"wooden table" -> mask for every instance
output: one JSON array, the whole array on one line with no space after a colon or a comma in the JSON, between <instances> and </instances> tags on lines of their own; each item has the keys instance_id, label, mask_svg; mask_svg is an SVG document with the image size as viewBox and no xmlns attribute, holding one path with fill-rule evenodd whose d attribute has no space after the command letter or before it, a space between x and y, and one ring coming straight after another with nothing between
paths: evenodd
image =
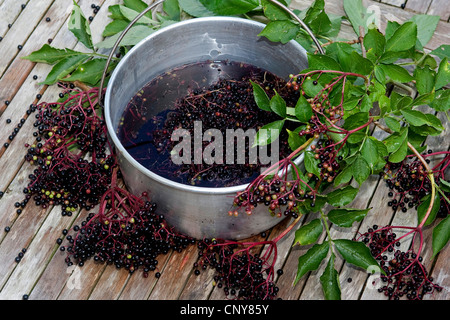
<instances>
[{"instance_id":1,"label":"wooden table","mask_svg":"<svg viewBox=\"0 0 450 320\"><path fill-rule=\"evenodd\" d=\"M22 58L50 41L54 47L84 50L67 28L67 21L72 9L72 0L0 0L0 125L0 189L4 194L0 201L0 299L21 299L25 293L33 300L105 300L114 299L125 300L164 299L220 300L224 299L223 291L213 286L213 271L207 270L198 276L194 276L192 265L197 256L197 249L193 246L181 253L172 253L159 258L160 278L151 277L145 278L137 273L130 276L128 272L104 265L89 263L82 267L67 267L64 261L65 254L61 253L55 241L60 237L63 229L69 228L87 215L85 211L71 217L61 216L59 208L42 209L30 201L19 216L16 212L15 203L23 198L22 190L26 185L31 166L24 160L25 149L24 145L32 140L33 120L27 119L12 142L7 139L22 118L26 119L29 105L38 102L37 95L42 95L41 101L56 101L59 91L56 86L42 86L38 84L49 72L50 66L43 64L34 64ZM416 223L414 213L393 212L387 205L387 189L377 176L372 176L361 188L360 194L351 206L357 208L372 208L371 213L362 221L349 230L331 226L333 236L351 239L358 231L364 231L375 223L379 224L412 225ZM324 299L318 278L324 266L302 278L294 287L293 283L297 270L298 257L310 247L292 246L294 231L278 244L278 254L277 268L282 267L285 273L276 280L280 289L278 297L288 300L305 299ZM367 0L363 4L379 7L383 26L387 18L403 21L418 13L438 14L442 17L435 34L425 49L431 50L444 43L450 44L450 7L447 0L386 0L379 2ZM336 265L340 274L342 300L386 299L370 287L370 282L366 273L338 260ZM434 261L430 261L431 232L427 228L424 261L437 283L444 287L444 291L426 299L448 300L450 287L448 261L450 250L448 245ZM101 39L100 32L108 22L107 6L122 2L118 0L78 0L79 5L88 17L91 13L94 18L91 24L95 43ZM447 118L441 117L447 129L444 136L430 138L426 141L430 147L441 150L450 147ZM327 1L327 12L343 14L342 1ZM303 9L311 4L312 0L292 1L292 7ZM349 37L353 33L350 26L344 22L342 29L342 37ZM284 222L271 230L269 237L273 237L286 227ZM96 15L92 14L91 3L102 6ZM26 252L20 262L14 260L24 247ZM302 218L304 223L316 217L311 214ZM3 147L3 143L10 143L8 148ZM9 226L9 233L3 230Z\"/></svg>"}]
</instances>

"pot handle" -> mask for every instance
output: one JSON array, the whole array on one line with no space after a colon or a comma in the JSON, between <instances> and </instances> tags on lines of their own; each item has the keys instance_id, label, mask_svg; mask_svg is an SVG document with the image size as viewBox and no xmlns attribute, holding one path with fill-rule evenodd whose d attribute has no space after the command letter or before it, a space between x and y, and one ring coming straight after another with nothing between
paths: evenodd
<instances>
[{"instance_id":1,"label":"pot handle","mask_svg":"<svg viewBox=\"0 0 450 320\"><path fill-rule=\"evenodd\" d=\"M154 8L166 0L158 0L153 3L135 17L129 24L122 32L118 38L113 46L109 55L104 69L99 87L98 96L98 102L102 108L103 106L102 98L104 83L107 73L109 66L117 48L123 38L129 30L141 17ZM321 54L324 54L324 51L320 43L311 30L294 12L283 4L276 0L267 0L276 5L286 12L291 15L293 19L297 21L305 30L313 40L318 49Z\"/></svg>"}]
</instances>

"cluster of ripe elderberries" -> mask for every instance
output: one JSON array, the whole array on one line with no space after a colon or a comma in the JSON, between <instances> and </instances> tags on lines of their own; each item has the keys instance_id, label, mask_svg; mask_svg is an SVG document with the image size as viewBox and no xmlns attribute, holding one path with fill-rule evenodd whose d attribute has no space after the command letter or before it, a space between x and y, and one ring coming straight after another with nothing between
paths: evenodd
<instances>
[{"instance_id":1,"label":"cluster of ripe elderberries","mask_svg":"<svg viewBox=\"0 0 450 320\"><path fill-rule=\"evenodd\" d=\"M110 184L112 171L116 164L116 160L109 152L106 126L104 120L97 113L95 101L97 94L97 88L86 92L73 93L64 103L42 103L37 105L34 126L36 130L33 134L35 142L31 144L26 144L27 150L25 158L34 168L33 172L28 176L29 180L28 184L24 191L27 199L33 198L36 204L45 208L54 205L61 205L63 215L69 215L80 208L89 210L98 203Z\"/></svg>"},{"instance_id":2,"label":"cluster of ripe elderberries","mask_svg":"<svg viewBox=\"0 0 450 320\"><path fill-rule=\"evenodd\" d=\"M96 262L112 265L119 269L123 268L131 274L140 269L147 278L150 272L155 272L155 277L159 277L158 264L158 257L172 251L180 252L196 241L192 238L179 234L167 225L163 215L157 213L157 204L145 199L145 194L141 197L134 196L127 191L118 187L112 187L105 194L100 203L100 209L98 213L90 213L84 221L74 226L72 230L75 234L68 234L67 230L63 231L68 245L60 246L60 250L67 252L66 262L68 266L76 264L82 267L87 260L92 259ZM61 237L57 242L61 245L63 241Z\"/></svg>"},{"instance_id":3,"label":"cluster of ripe elderberries","mask_svg":"<svg viewBox=\"0 0 450 320\"><path fill-rule=\"evenodd\" d=\"M214 269L217 273L214 277L214 285L223 290L228 299L253 300L271 300L277 297L279 289L274 282L275 273L273 266L267 253L262 255L253 252L255 247L264 243L253 243L249 245L244 245L238 242L214 239L205 239L197 243L199 251L198 261L194 263L195 274L200 275L201 271L210 268ZM280 269L276 271L276 275L282 275L283 271Z\"/></svg>"},{"instance_id":4,"label":"cluster of ripe elderberries","mask_svg":"<svg viewBox=\"0 0 450 320\"><path fill-rule=\"evenodd\" d=\"M384 179L389 190L388 195L390 199L387 204L395 211L400 210L406 213L409 208L417 208L422 202L424 197L431 193L432 183L429 178L429 174L433 174L435 178L434 183L439 187L441 177L445 177L446 170L449 164L449 157L448 155L437 165L429 170L433 172L429 172L418 158L407 158L403 161L398 163L393 163L389 162L385 165L384 169L380 174ZM450 205L445 198L450 196L450 192L442 190L443 195L441 196L440 207L437 216L442 218L447 216L450 212ZM429 150L422 156L427 163L431 163L429 157L433 156L433 151Z\"/></svg>"},{"instance_id":5,"label":"cluster of ripe elderberries","mask_svg":"<svg viewBox=\"0 0 450 320\"><path fill-rule=\"evenodd\" d=\"M274 113L263 110L258 107L253 96L253 89L250 81L254 81L262 86L269 96L273 95L275 90L287 99L292 99L293 95L287 93L293 91L286 88L284 81L269 73L262 74L253 74L237 79L220 79L209 87L195 89L186 96L177 100L173 111L169 113L163 127L153 132L153 142L160 152L173 149L175 143L171 139L172 133L176 130L181 128L187 130L194 136L195 123L201 120L203 135L207 130L212 128L220 131L223 137L227 137L227 130L237 130L241 129L245 131L252 129L257 130L266 124L281 118ZM198 181L219 182L223 185L236 185L247 183L253 177L259 173L265 164L260 162L259 155L255 162L251 157L250 147L253 142L246 138L244 147L236 142L232 145L234 158L230 161L224 151L223 158L211 164L204 161L199 165L194 161L198 153L203 154L203 150L209 145L210 141L203 141L202 148L196 148L194 140L192 138L192 161L187 164L182 164L179 169L179 174L186 175L191 183L195 185ZM279 152L281 157L286 157L291 152L287 140L287 132L282 131L279 141ZM230 148L223 139L223 150ZM244 161L238 160L238 156L244 155ZM269 144L267 152L271 152ZM294 100L288 103L295 104Z\"/></svg>"},{"instance_id":6,"label":"cluster of ripe elderberries","mask_svg":"<svg viewBox=\"0 0 450 320\"><path fill-rule=\"evenodd\" d=\"M392 230L396 227L389 226L381 228L374 224L365 234L361 235L361 240L368 246L373 257L379 261L380 266L384 273L380 275L380 280L377 290L391 300L397 300L404 298L411 300L422 300L426 294L431 294L442 291L442 287L434 283L434 279L429 275L426 267L422 264L423 258L414 251L414 249L410 249L405 252L399 249L401 238Z\"/></svg>"}]
</instances>

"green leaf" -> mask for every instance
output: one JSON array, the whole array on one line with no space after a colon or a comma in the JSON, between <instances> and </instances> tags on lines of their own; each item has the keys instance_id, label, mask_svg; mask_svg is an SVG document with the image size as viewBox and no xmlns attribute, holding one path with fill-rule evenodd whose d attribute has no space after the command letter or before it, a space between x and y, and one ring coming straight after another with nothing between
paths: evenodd
<instances>
[{"instance_id":1,"label":"green leaf","mask_svg":"<svg viewBox=\"0 0 450 320\"><path fill-rule=\"evenodd\" d=\"M384 118L385 121L387 126L393 131L395 132L399 132L401 129L401 125L399 121L392 117L388 117Z\"/></svg>"},{"instance_id":2,"label":"green leaf","mask_svg":"<svg viewBox=\"0 0 450 320\"><path fill-rule=\"evenodd\" d=\"M106 64L106 59L94 59L80 65L69 77L65 78L65 81L73 82L74 81L80 81L89 85L94 86L99 83L103 74ZM112 64L109 69L113 68Z\"/></svg>"},{"instance_id":3,"label":"green leaf","mask_svg":"<svg viewBox=\"0 0 450 320\"><path fill-rule=\"evenodd\" d=\"M320 93L324 88L321 84L320 82L315 83L313 78L309 79L305 79L303 82L302 90L304 91L306 96L310 97L314 97Z\"/></svg>"},{"instance_id":4,"label":"green leaf","mask_svg":"<svg viewBox=\"0 0 450 320\"><path fill-rule=\"evenodd\" d=\"M447 217L440 221L438 225L433 229L432 242L433 254L432 258L433 258L445 247L448 242L450 238L450 215L447 216Z\"/></svg>"},{"instance_id":5,"label":"green leaf","mask_svg":"<svg viewBox=\"0 0 450 320\"><path fill-rule=\"evenodd\" d=\"M393 163L398 163L404 160L407 155L408 151L407 139L404 139L401 143L398 149L390 154L388 160Z\"/></svg>"},{"instance_id":6,"label":"green leaf","mask_svg":"<svg viewBox=\"0 0 450 320\"><path fill-rule=\"evenodd\" d=\"M359 28L362 27L364 28L364 31L367 31L367 21L369 16L366 9L363 5L361 0L344 0L343 4L346 15L350 21L353 28L356 34L356 35L360 36Z\"/></svg>"},{"instance_id":7,"label":"green leaf","mask_svg":"<svg viewBox=\"0 0 450 320\"><path fill-rule=\"evenodd\" d=\"M330 258L324 271L320 278L321 285L323 290L324 294L326 300L341 300L341 294L339 278L339 274L334 267L335 255L331 254Z\"/></svg>"},{"instance_id":8,"label":"green leaf","mask_svg":"<svg viewBox=\"0 0 450 320\"><path fill-rule=\"evenodd\" d=\"M447 58L444 58L439 65L438 73L437 73L435 81L435 90L438 90L447 85L450 83L450 63Z\"/></svg>"},{"instance_id":9,"label":"green leaf","mask_svg":"<svg viewBox=\"0 0 450 320\"><path fill-rule=\"evenodd\" d=\"M253 95L256 103L259 108L265 111L271 111L270 104L270 100L265 91L259 84L254 82L250 80L251 83L253 88Z\"/></svg>"},{"instance_id":10,"label":"green leaf","mask_svg":"<svg viewBox=\"0 0 450 320\"><path fill-rule=\"evenodd\" d=\"M444 128L439 118L438 118L434 115L433 114L423 113L419 111L410 109L404 109L400 111L404 117L405 121L414 126L418 126L427 125L435 128L440 130L444 130Z\"/></svg>"},{"instance_id":11,"label":"green leaf","mask_svg":"<svg viewBox=\"0 0 450 320\"><path fill-rule=\"evenodd\" d=\"M348 165L338 174L334 180L334 185L337 186L341 184L344 184L349 182L353 176L353 172L352 167L351 165Z\"/></svg>"},{"instance_id":12,"label":"green leaf","mask_svg":"<svg viewBox=\"0 0 450 320\"><path fill-rule=\"evenodd\" d=\"M369 112L359 112L354 114L353 114L348 117L345 119L344 128L348 130L352 130L357 128L365 124L369 121Z\"/></svg>"},{"instance_id":13,"label":"green leaf","mask_svg":"<svg viewBox=\"0 0 450 320\"><path fill-rule=\"evenodd\" d=\"M297 129L293 131L286 129L288 133L288 143L292 151L296 150L299 147L304 143L305 143L306 139L305 136L300 136L298 131L303 129L302 127Z\"/></svg>"},{"instance_id":14,"label":"green leaf","mask_svg":"<svg viewBox=\"0 0 450 320\"><path fill-rule=\"evenodd\" d=\"M360 190L351 186L346 186L346 187L339 189L333 191L327 194L327 202L331 205L337 207L344 206L352 202Z\"/></svg>"},{"instance_id":15,"label":"green leaf","mask_svg":"<svg viewBox=\"0 0 450 320\"><path fill-rule=\"evenodd\" d=\"M361 154L368 164L372 172L379 159L378 147L376 142L374 140L367 138L362 146L361 150Z\"/></svg>"},{"instance_id":16,"label":"green leaf","mask_svg":"<svg viewBox=\"0 0 450 320\"><path fill-rule=\"evenodd\" d=\"M338 62L337 62L332 58L328 56L321 54L309 54L308 52L308 67L315 70L334 70L341 71L341 68Z\"/></svg>"},{"instance_id":17,"label":"green leaf","mask_svg":"<svg viewBox=\"0 0 450 320\"><path fill-rule=\"evenodd\" d=\"M427 105L428 105L433 102L436 94L434 93L436 92L432 92L422 95L418 95L414 100L412 103L412 106Z\"/></svg>"},{"instance_id":18,"label":"green leaf","mask_svg":"<svg viewBox=\"0 0 450 320\"><path fill-rule=\"evenodd\" d=\"M450 59L450 45L448 44L444 44L440 46L432 51L431 52L430 54L438 56L440 58L446 58Z\"/></svg>"},{"instance_id":19,"label":"green leaf","mask_svg":"<svg viewBox=\"0 0 450 320\"><path fill-rule=\"evenodd\" d=\"M254 9L259 5L259 1L253 0L200 0L203 6L204 6L210 11L220 15L235 15L244 14Z\"/></svg>"},{"instance_id":20,"label":"green leaf","mask_svg":"<svg viewBox=\"0 0 450 320\"><path fill-rule=\"evenodd\" d=\"M378 266L377 261L373 257L368 247L364 243L345 239L338 239L333 241L334 245L345 260L349 263L367 270L370 266Z\"/></svg>"},{"instance_id":21,"label":"green leaf","mask_svg":"<svg viewBox=\"0 0 450 320\"><path fill-rule=\"evenodd\" d=\"M68 24L68 29L74 34L76 38L88 48L93 50L93 45L92 41L91 32L88 20L85 17L81 9L75 1L73 1L73 7L71 15Z\"/></svg>"},{"instance_id":22,"label":"green leaf","mask_svg":"<svg viewBox=\"0 0 450 320\"><path fill-rule=\"evenodd\" d=\"M181 19L181 9L178 0L165 0L163 4L163 9L164 11L167 15L170 20L180 21Z\"/></svg>"},{"instance_id":23,"label":"green leaf","mask_svg":"<svg viewBox=\"0 0 450 320\"><path fill-rule=\"evenodd\" d=\"M321 244L316 244L312 247L303 255L299 257L298 262L298 268L296 277L294 281L294 286L298 282L303 275L310 271L316 270L319 266L323 259L327 256L329 249L329 242L325 242Z\"/></svg>"},{"instance_id":24,"label":"green leaf","mask_svg":"<svg viewBox=\"0 0 450 320\"><path fill-rule=\"evenodd\" d=\"M122 39L119 46L133 46L141 41L154 32L155 30L145 25L135 25L131 27ZM96 44L96 47L101 48L112 48L121 34L119 33L115 35L110 37L109 37L102 41Z\"/></svg>"},{"instance_id":25,"label":"green leaf","mask_svg":"<svg viewBox=\"0 0 450 320\"><path fill-rule=\"evenodd\" d=\"M378 62L380 63L387 64L391 64L396 62L400 59L405 59L410 58L411 54L410 55L410 50L405 50L407 51L391 52L391 51L383 53L381 57L379 58Z\"/></svg>"},{"instance_id":26,"label":"green leaf","mask_svg":"<svg viewBox=\"0 0 450 320\"><path fill-rule=\"evenodd\" d=\"M329 212L327 216L330 221L336 225L340 227L351 227L354 222L360 221L366 216L370 209L358 209L344 208L342 209L334 209Z\"/></svg>"},{"instance_id":27,"label":"green leaf","mask_svg":"<svg viewBox=\"0 0 450 320\"><path fill-rule=\"evenodd\" d=\"M398 65L390 64L380 64L379 66L384 72L386 76L387 76L394 81L405 83L410 81L414 79L413 78L406 69Z\"/></svg>"},{"instance_id":28,"label":"green leaf","mask_svg":"<svg viewBox=\"0 0 450 320\"><path fill-rule=\"evenodd\" d=\"M303 95L300 95L295 107L295 115L298 120L302 122L306 123L310 120L313 115L313 111L311 105L306 99Z\"/></svg>"},{"instance_id":29,"label":"green leaf","mask_svg":"<svg viewBox=\"0 0 450 320\"><path fill-rule=\"evenodd\" d=\"M427 66L426 66L422 68L420 67L416 67L414 71L414 77L416 81L416 87L419 94L426 94L431 92L434 88L436 74L434 70L432 70Z\"/></svg>"},{"instance_id":30,"label":"green leaf","mask_svg":"<svg viewBox=\"0 0 450 320\"><path fill-rule=\"evenodd\" d=\"M80 52L69 49L59 49L52 47L48 44L44 44L39 50L33 52L29 55L22 58L29 60L33 62L41 63L54 64L65 58L76 55L87 55L84 53Z\"/></svg>"},{"instance_id":31,"label":"green leaf","mask_svg":"<svg viewBox=\"0 0 450 320\"><path fill-rule=\"evenodd\" d=\"M202 17L213 16L218 15L213 12L209 10L202 4L201 0L179 0L179 4L183 11L190 15L194 17Z\"/></svg>"},{"instance_id":32,"label":"green leaf","mask_svg":"<svg viewBox=\"0 0 450 320\"><path fill-rule=\"evenodd\" d=\"M433 35L440 19L440 17L436 15L420 14L414 16L409 20L414 22L417 26L417 37L423 47L429 42Z\"/></svg>"},{"instance_id":33,"label":"green leaf","mask_svg":"<svg viewBox=\"0 0 450 320\"><path fill-rule=\"evenodd\" d=\"M318 167L319 162L320 164L320 160L315 158L314 155L314 153L310 151L306 151L304 154L304 162L306 171L315 175L318 177L320 177L320 170Z\"/></svg>"},{"instance_id":34,"label":"green leaf","mask_svg":"<svg viewBox=\"0 0 450 320\"><path fill-rule=\"evenodd\" d=\"M301 245L307 245L312 244L316 242L323 231L323 227L321 222L320 219L315 219L304 225L297 230L296 229L295 236L294 245L298 244Z\"/></svg>"},{"instance_id":35,"label":"green leaf","mask_svg":"<svg viewBox=\"0 0 450 320\"><path fill-rule=\"evenodd\" d=\"M284 125L285 119L281 119L283 120L277 120L268 124L265 125L259 129L256 135L255 140L252 147L258 146L256 145L262 146L270 144L278 138Z\"/></svg>"},{"instance_id":36,"label":"green leaf","mask_svg":"<svg viewBox=\"0 0 450 320\"><path fill-rule=\"evenodd\" d=\"M378 29L374 28L370 28L364 37L363 42L366 52L368 59L374 62L384 53L385 46L386 44L386 40L384 36Z\"/></svg>"},{"instance_id":37,"label":"green leaf","mask_svg":"<svg viewBox=\"0 0 450 320\"><path fill-rule=\"evenodd\" d=\"M350 58L352 62L351 65L351 71L358 74L367 75L371 73L374 68L373 64L370 60L365 58L357 52L353 51L350 55Z\"/></svg>"},{"instance_id":38,"label":"green leaf","mask_svg":"<svg viewBox=\"0 0 450 320\"><path fill-rule=\"evenodd\" d=\"M387 149L388 153L392 153L398 150L407 138L408 134L408 128L402 128L400 132L396 132L390 135L385 139L383 141Z\"/></svg>"},{"instance_id":39,"label":"green leaf","mask_svg":"<svg viewBox=\"0 0 450 320\"><path fill-rule=\"evenodd\" d=\"M135 19L140 13L141 12L130 8L123 5L119 5L119 7L120 11L125 18L129 21L131 21ZM153 24L157 22L145 15L141 17L136 23L149 24Z\"/></svg>"},{"instance_id":40,"label":"green leaf","mask_svg":"<svg viewBox=\"0 0 450 320\"><path fill-rule=\"evenodd\" d=\"M318 195L317 196L316 194L315 199L308 199L303 202L303 204L308 213L313 212L317 212L321 210L326 204L326 196Z\"/></svg>"},{"instance_id":41,"label":"green leaf","mask_svg":"<svg viewBox=\"0 0 450 320\"><path fill-rule=\"evenodd\" d=\"M419 224L420 224L425 217L427 211L430 205L431 201L431 194L429 194L425 196L425 197L421 199L422 201L420 205L418 206L417 211L418 218ZM424 225L425 226L430 225L435 219L438 212L440 208L440 196L438 192L437 191L434 201L433 206L429 215Z\"/></svg>"},{"instance_id":42,"label":"green leaf","mask_svg":"<svg viewBox=\"0 0 450 320\"><path fill-rule=\"evenodd\" d=\"M290 14L283 9L278 6L267 0L262 0L261 3L263 7L264 15L270 20L288 20L291 18ZM287 5L288 4L282 2L284 2L283 0L279 2L283 4L283 5Z\"/></svg>"},{"instance_id":43,"label":"green leaf","mask_svg":"<svg viewBox=\"0 0 450 320\"><path fill-rule=\"evenodd\" d=\"M118 33L123 31L128 26L129 22L125 20L113 20L105 27L102 33L103 38L104 37L107 37L112 36Z\"/></svg>"},{"instance_id":44,"label":"green leaf","mask_svg":"<svg viewBox=\"0 0 450 320\"><path fill-rule=\"evenodd\" d=\"M284 99L275 91L275 95L270 99L270 109L275 113L281 117L284 118L288 115L287 114L286 103Z\"/></svg>"},{"instance_id":45,"label":"green leaf","mask_svg":"<svg viewBox=\"0 0 450 320\"><path fill-rule=\"evenodd\" d=\"M366 160L361 156L358 156L353 164L352 172L353 170L353 175L355 179L358 183L360 185L368 178L371 173L370 168Z\"/></svg>"},{"instance_id":46,"label":"green leaf","mask_svg":"<svg viewBox=\"0 0 450 320\"><path fill-rule=\"evenodd\" d=\"M73 71L81 64L86 60L86 56L82 55L74 55L63 59L54 65L52 69L48 74L44 82L40 83L43 84L50 85L54 84L60 80L64 78Z\"/></svg>"},{"instance_id":47,"label":"green leaf","mask_svg":"<svg viewBox=\"0 0 450 320\"><path fill-rule=\"evenodd\" d=\"M441 89L436 91L435 99L430 103L430 107L437 111L446 111L450 109L450 90L447 90Z\"/></svg>"},{"instance_id":48,"label":"green leaf","mask_svg":"<svg viewBox=\"0 0 450 320\"><path fill-rule=\"evenodd\" d=\"M332 23L328 15L326 14L324 9L325 5L324 0L316 0L308 9L305 14L303 20L310 28L315 35L326 35L330 31L332 27Z\"/></svg>"},{"instance_id":49,"label":"green leaf","mask_svg":"<svg viewBox=\"0 0 450 320\"><path fill-rule=\"evenodd\" d=\"M417 38L417 26L414 22L410 21L411 22L406 22L397 29L394 33L391 38L389 38L386 44L386 51L392 51L397 52L407 50L411 48L416 44Z\"/></svg>"},{"instance_id":50,"label":"green leaf","mask_svg":"<svg viewBox=\"0 0 450 320\"><path fill-rule=\"evenodd\" d=\"M259 36L263 36L273 42L280 42L284 44L295 38L297 34L300 29L299 26L288 20L277 20L275 21L270 21L259 34Z\"/></svg>"},{"instance_id":51,"label":"green leaf","mask_svg":"<svg viewBox=\"0 0 450 320\"><path fill-rule=\"evenodd\" d=\"M440 178L439 181L440 182L439 187L442 191L446 192L450 192L450 182L445 181L444 179Z\"/></svg>"}]
</instances>

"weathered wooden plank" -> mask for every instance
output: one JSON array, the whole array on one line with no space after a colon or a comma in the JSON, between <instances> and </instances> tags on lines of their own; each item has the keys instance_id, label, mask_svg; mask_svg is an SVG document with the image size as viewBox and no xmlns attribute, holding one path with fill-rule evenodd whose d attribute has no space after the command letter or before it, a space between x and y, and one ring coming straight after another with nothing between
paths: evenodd
<instances>
[{"instance_id":1,"label":"weathered wooden plank","mask_svg":"<svg viewBox=\"0 0 450 320\"><path fill-rule=\"evenodd\" d=\"M53 2L53 0L43 0L41 1L33 1L27 5L27 7L22 11L1 42L2 52L2 58L0 66L0 75L3 75L5 70L19 52L18 45L25 46L29 36L33 31L38 22L44 17L46 12Z\"/></svg>"},{"instance_id":2,"label":"weathered wooden plank","mask_svg":"<svg viewBox=\"0 0 450 320\"><path fill-rule=\"evenodd\" d=\"M0 21L2 21L0 28L0 35L3 39L10 28L9 25L13 25L23 9L22 8L21 3L16 0L5 0L0 3Z\"/></svg>"},{"instance_id":3,"label":"weathered wooden plank","mask_svg":"<svg viewBox=\"0 0 450 320\"><path fill-rule=\"evenodd\" d=\"M14 142L7 151L2 158L1 164L5 173L4 178L9 178L6 174L11 172L11 176L12 178L19 167L20 169L21 161L17 161L17 157L13 156L15 150L15 154L23 154L23 146L25 142L32 142L25 140L29 140L33 131L32 120L26 121L21 130L21 135L18 135L14 140ZM12 292L7 290L9 286L20 288L22 286L13 283L16 281L21 281L21 279L27 279L32 285L34 282L32 277L21 277L19 272L17 278L14 278L14 274L8 281L8 283L2 293L3 294L7 295ZM63 29L56 39L55 43L61 40L61 45L68 45L74 38L72 34L67 29ZM57 98L59 90L55 85L43 93L43 98L47 101L55 101ZM9 188L15 187L14 192L16 196L21 194L20 190L25 186L26 178L15 178ZM40 234L35 237L36 244L41 244L36 247L45 246L45 243L49 244L53 247L55 239L47 238L40 238ZM23 105L24 103L28 107L30 99L27 101L23 100L16 99L9 105L12 107L14 102L20 104L16 107L24 113L25 113ZM22 231L29 237L33 237L37 231L31 227L24 226ZM36 71L41 71L41 69L45 75L49 70L49 66L42 64L37 64L33 70ZM20 172L19 176L26 176L32 171L27 164ZM26 83L29 87L23 85L19 91L23 89L25 93L30 87L35 86L36 80L31 81ZM8 238L7 237L0 249L1 251L6 253L12 250L6 245ZM18 114L18 110L14 110L11 108L8 108L4 116L10 117L9 112L11 112L11 118L14 114ZM90 7L91 3L87 1L80 1L80 5L86 10ZM34 210L42 213L36 216L42 220L45 219L45 210L34 209ZM55 2L55 13L62 8L61 6L62 2ZM29 203L22 214L22 216L31 209L34 204ZM5 202L1 201L0 205L4 204L10 206L15 202ZM31 218L29 222L35 222L36 228L41 224ZM20 226L19 222L21 217L20 216L14 224ZM36 277L41 273L36 271L33 275ZM21 99L27 99L21 95L17 95ZM4 179L7 187L8 184L7 179ZM40 261L41 263L46 264L46 261ZM23 237L24 241L28 239L27 237ZM12 171L11 168L18 168ZM46 252L47 256L49 254L47 250ZM14 239L11 235L10 239ZM60 225L57 222L56 225ZM34 268L28 268L31 270ZM61 232L62 229L58 230ZM51 219L47 221L52 221Z\"/></svg>"},{"instance_id":4,"label":"weathered wooden plank","mask_svg":"<svg viewBox=\"0 0 450 320\"><path fill-rule=\"evenodd\" d=\"M39 49L46 43L48 43L48 39L52 39L61 28L66 26L66 20L70 14L72 7L67 5L67 0L56 0L48 10L46 16L51 17L51 22L46 22L45 18L39 21L35 28L26 41L26 45L24 45L22 50L18 51L17 55L11 63L8 63L8 56L2 56L0 60L0 65L7 65L2 76L0 78L0 115L3 113L5 108L4 101L11 101L16 95L19 89L24 83L35 64L22 58L34 51ZM36 95L39 88L37 84L45 79L45 74L35 81L36 88L28 93ZM34 99L28 98L28 104L32 103ZM69 39L67 46L72 45Z\"/></svg>"},{"instance_id":5,"label":"weathered wooden plank","mask_svg":"<svg viewBox=\"0 0 450 320\"><path fill-rule=\"evenodd\" d=\"M442 18L440 19L446 22L450 17L450 5L448 1L446 0L432 0L432 1L428 9L427 14L436 15L438 15Z\"/></svg>"},{"instance_id":6,"label":"weathered wooden plank","mask_svg":"<svg viewBox=\"0 0 450 320\"><path fill-rule=\"evenodd\" d=\"M54 241L63 227L71 224L73 219L63 218L51 211L41 211L30 204L19 217L15 212L14 203L15 198L20 195L30 166L17 161L17 156L33 130L31 118L20 131L23 138L15 139L9 148L0 152L0 163L2 175L0 182L0 190L8 191L0 201L0 211L9 213L0 215L0 223L5 225L9 224L13 227L8 234L2 233L0 240L0 280L0 287L4 286L0 295L5 295L7 299L20 299L23 293L30 293L31 299L91 299L95 300L108 299L132 300L137 299L224 299L223 291L213 286L214 271L204 271L197 277L192 275L192 264L196 259L197 251L195 247L188 251L161 258L162 274L160 279L154 278L152 274L146 280L138 272L131 276L123 269L117 270L113 267L89 263L82 267L67 267L64 262L64 253L58 251ZM58 90L52 87L44 88L36 85L37 81L32 79L33 74L45 75L50 67L39 64L31 67L18 64L12 69L18 71L16 77L9 70L25 52L27 45L12 62L5 73L9 77L0 79L0 89L9 82L20 81L11 86L14 98L0 119L2 125L7 116L14 120L8 128L12 130L14 125L23 115L37 91L45 89L43 100L49 101L57 97ZM283 267L285 273L276 281L280 289L279 297L285 299L323 299L318 282L318 273L302 280L294 288L291 283L295 278L298 258L306 248L295 247L291 248L293 232L279 244L279 258L275 268ZM360 295L360 291L367 279L366 274L349 266L343 265L340 276L344 299L357 299ZM446 248L440 254L433 272L439 284L448 286L448 275L445 268L450 250ZM62 48L68 46L61 30L52 43ZM19 264L13 262L15 256L24 245L29 249ZM383 198L381 193L374 196L370 203L378 204ZM352 34L351 26L345 25L342 32ZM334 235L345 234L347 230L336 230L332 227ZM4 140L9 134L8 130L0 130ZM42 34L40 40L36 35L36 41L45 41L46 34ZM284 228L281 226L270 235L274 236ZM363 194L368 202L372 194L368 192ZM89 11L90 3L86 2L85 12ZM35 35L35 31L28 37L29 42ZM432 298L442 299L442 293ZM352 281L349 285L346 281L351 276ZM56 1L49 10L56 8ZM27 236L20 238L21 231ZM305 218L312 219L314 215L309 215ZM314 293L302 292L303 289ZM37 28L41 25L46 26L42 21ZM438 32L445 33L444 28ZM436 40L436 44L443 43ZM383 211L383 207L377 209Z\"/></svg>"},{"instance_id":7,"label":"weathered wooden plank","mask_svg":"<svg viewBox=\"0 0 450 320\"><path fill-rule=\"evenodd\" d=\"M423 14L427 13L429 7L432 1L433 0L408 0L405 8L414 12Z\"/></svg>"},{"instance_id":8,"label":"weathered wooden plank","mask_svg":"<svg viewBox=\"0 0 450 320\"><path fill-rule=\"evenodd\" d=\"M407 0L381 0L380 2L384 3L385 4L397 7L402 7L400 6L405 5L406 1Z\"/></svg>"},{"instance_id":9,"label":"weathered wooden plank","mask_svg":"<svg viewBox=\"0 0 450 320\"><path fill-rule=\"evenodd\" d=\"M182 253L176 252L172 253L161 271L161 275L149 297L152 300L173 300L178 298L186 283L188 276L194 272L192 267L197 258L196 250L197 250L196 246L190 246L181 252Z\"/></svg>"}]
</instances>

